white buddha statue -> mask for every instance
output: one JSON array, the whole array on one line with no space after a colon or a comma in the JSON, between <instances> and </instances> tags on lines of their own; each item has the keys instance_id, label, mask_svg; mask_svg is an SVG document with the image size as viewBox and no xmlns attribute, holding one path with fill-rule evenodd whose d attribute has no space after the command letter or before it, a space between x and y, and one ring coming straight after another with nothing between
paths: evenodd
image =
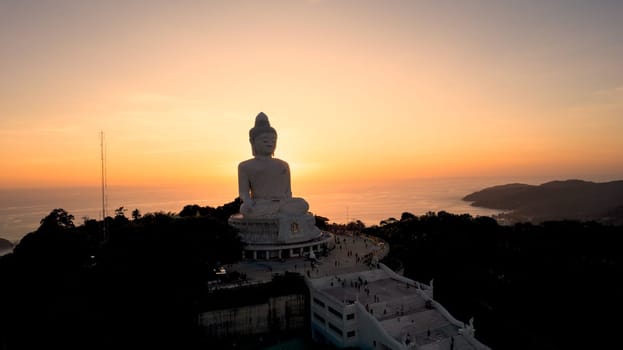
<instances>
[{"instance_id":1,"label":"white buddha statue","mask_svg":"<svg viewBox=\"0 0 623 350\"><path fill-rule=\"evenodd\" d=\"M287 162L273 157L276 146L277 136L275 129L271 127L267 116L261 112L256 116L255 125L249 132L250 141L254 158L241 162L238 167L239 196L243 203L240 208L240 213L246 218L264 218L302 215L308 213L309 205L303 198L293 198L291 189L290 170Z\"/></svg>"}]
</instances>

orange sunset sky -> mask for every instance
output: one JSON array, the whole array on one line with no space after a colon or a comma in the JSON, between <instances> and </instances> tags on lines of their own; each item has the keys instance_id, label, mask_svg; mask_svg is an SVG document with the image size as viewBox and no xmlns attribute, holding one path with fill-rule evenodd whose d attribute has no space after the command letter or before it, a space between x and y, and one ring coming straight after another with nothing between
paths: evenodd
<instances>
[{"instance_id":1,"label":"orange sunset sky","mask_svg":"<svg viewBox=\"0 0 623 350\"><path fill-rule=\"evenodd\" d=\"M0 188L100 185L100 130L106 134L109 182L118 185L208 185L236 191L236 165L252 156L247 134L260 110L267 114L280 135L275 156L290 162L294 188L331 183L380 181L439 176L550 176L554 178L622 178L623 174L623 1L518 1L313 0L216 1L0 1Z\"/></svg>"}]
</instances>

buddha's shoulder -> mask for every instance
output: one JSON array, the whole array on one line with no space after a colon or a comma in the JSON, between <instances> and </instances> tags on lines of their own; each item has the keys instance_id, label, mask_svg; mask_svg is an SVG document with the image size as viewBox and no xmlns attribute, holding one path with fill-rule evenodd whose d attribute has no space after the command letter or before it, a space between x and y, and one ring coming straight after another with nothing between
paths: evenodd
<instances>
[{"instance_id":1,"label":"buddha's shoulder","mask_svg":"<svg viewBox=\"0 0 623 350\"><path fill-rule=\"evenodd\" d=\"M238 166L241 169L260 168L265 167L273 167L277 166L282 167L289 167L287 162L277 158L263 159L262 160L254 158L253 158L240 162Z\"/></svg>"},{"instance_id":2,"label":"buddha's shoulder","mask_svg":"<svg viewBox=\"0 0 623 350\"><path fill-rule=\"evenodd\" d=\"M238 166L241 167L242 167L248 166L252 164L257 160L253 158L252 158L241 162L240 162Z\"/></svg>"},{"instance_id":3,"label":"buddha's shoulder","mask_svg":"<svg viewBox=\"0 0 623 350\"><path fill-rule=\"evenodd\" d=\"M277 158L272 158L272 161L276 164L278 164L284 166L288 166L288 163L287 162Z\"/></svg>"}]
</instances>

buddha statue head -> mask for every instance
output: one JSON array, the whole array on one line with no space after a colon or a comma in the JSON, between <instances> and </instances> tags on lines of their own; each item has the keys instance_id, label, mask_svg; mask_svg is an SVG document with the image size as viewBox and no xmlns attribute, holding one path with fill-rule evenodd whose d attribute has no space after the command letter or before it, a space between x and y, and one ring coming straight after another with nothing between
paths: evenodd
<instances>
[{"instance_id":1,"label":"buddha statue head","mask_svg":"<svg viewBox=\"0 0 623 350\"><path fill-rule=\"evenodd\" d=\"M252 153L254 156L267 157L271 157L274 153L276 147L277 133L275 129L271 127L267 116L261 111L256 117L254 127L249 132L249 138L252 148Z\"/></svg>"}]
</instances>

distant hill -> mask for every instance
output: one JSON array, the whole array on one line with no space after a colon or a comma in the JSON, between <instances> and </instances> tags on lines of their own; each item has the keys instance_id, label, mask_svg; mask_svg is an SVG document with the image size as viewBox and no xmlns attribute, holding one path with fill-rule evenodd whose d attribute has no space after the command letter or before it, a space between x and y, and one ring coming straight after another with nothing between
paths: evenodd
<instances>
[{"instance_id":1,"label":"distant hill","mask_svg":"<svg viewBox=\"0 0 623 350\"><path fill-rule=\"evenodd\" d=\"M470 194L464 197L463 200L472 202L471 205L481 207L508 211L497 217L510 223L524 221L539 222L551 220L562 220L566 219L586 221L595 220L603 223L618 224L623 224L623 180L600 183L578 180L548 182L537 186L517 183L490 187Z\"/></svg>"}]
</instances>

